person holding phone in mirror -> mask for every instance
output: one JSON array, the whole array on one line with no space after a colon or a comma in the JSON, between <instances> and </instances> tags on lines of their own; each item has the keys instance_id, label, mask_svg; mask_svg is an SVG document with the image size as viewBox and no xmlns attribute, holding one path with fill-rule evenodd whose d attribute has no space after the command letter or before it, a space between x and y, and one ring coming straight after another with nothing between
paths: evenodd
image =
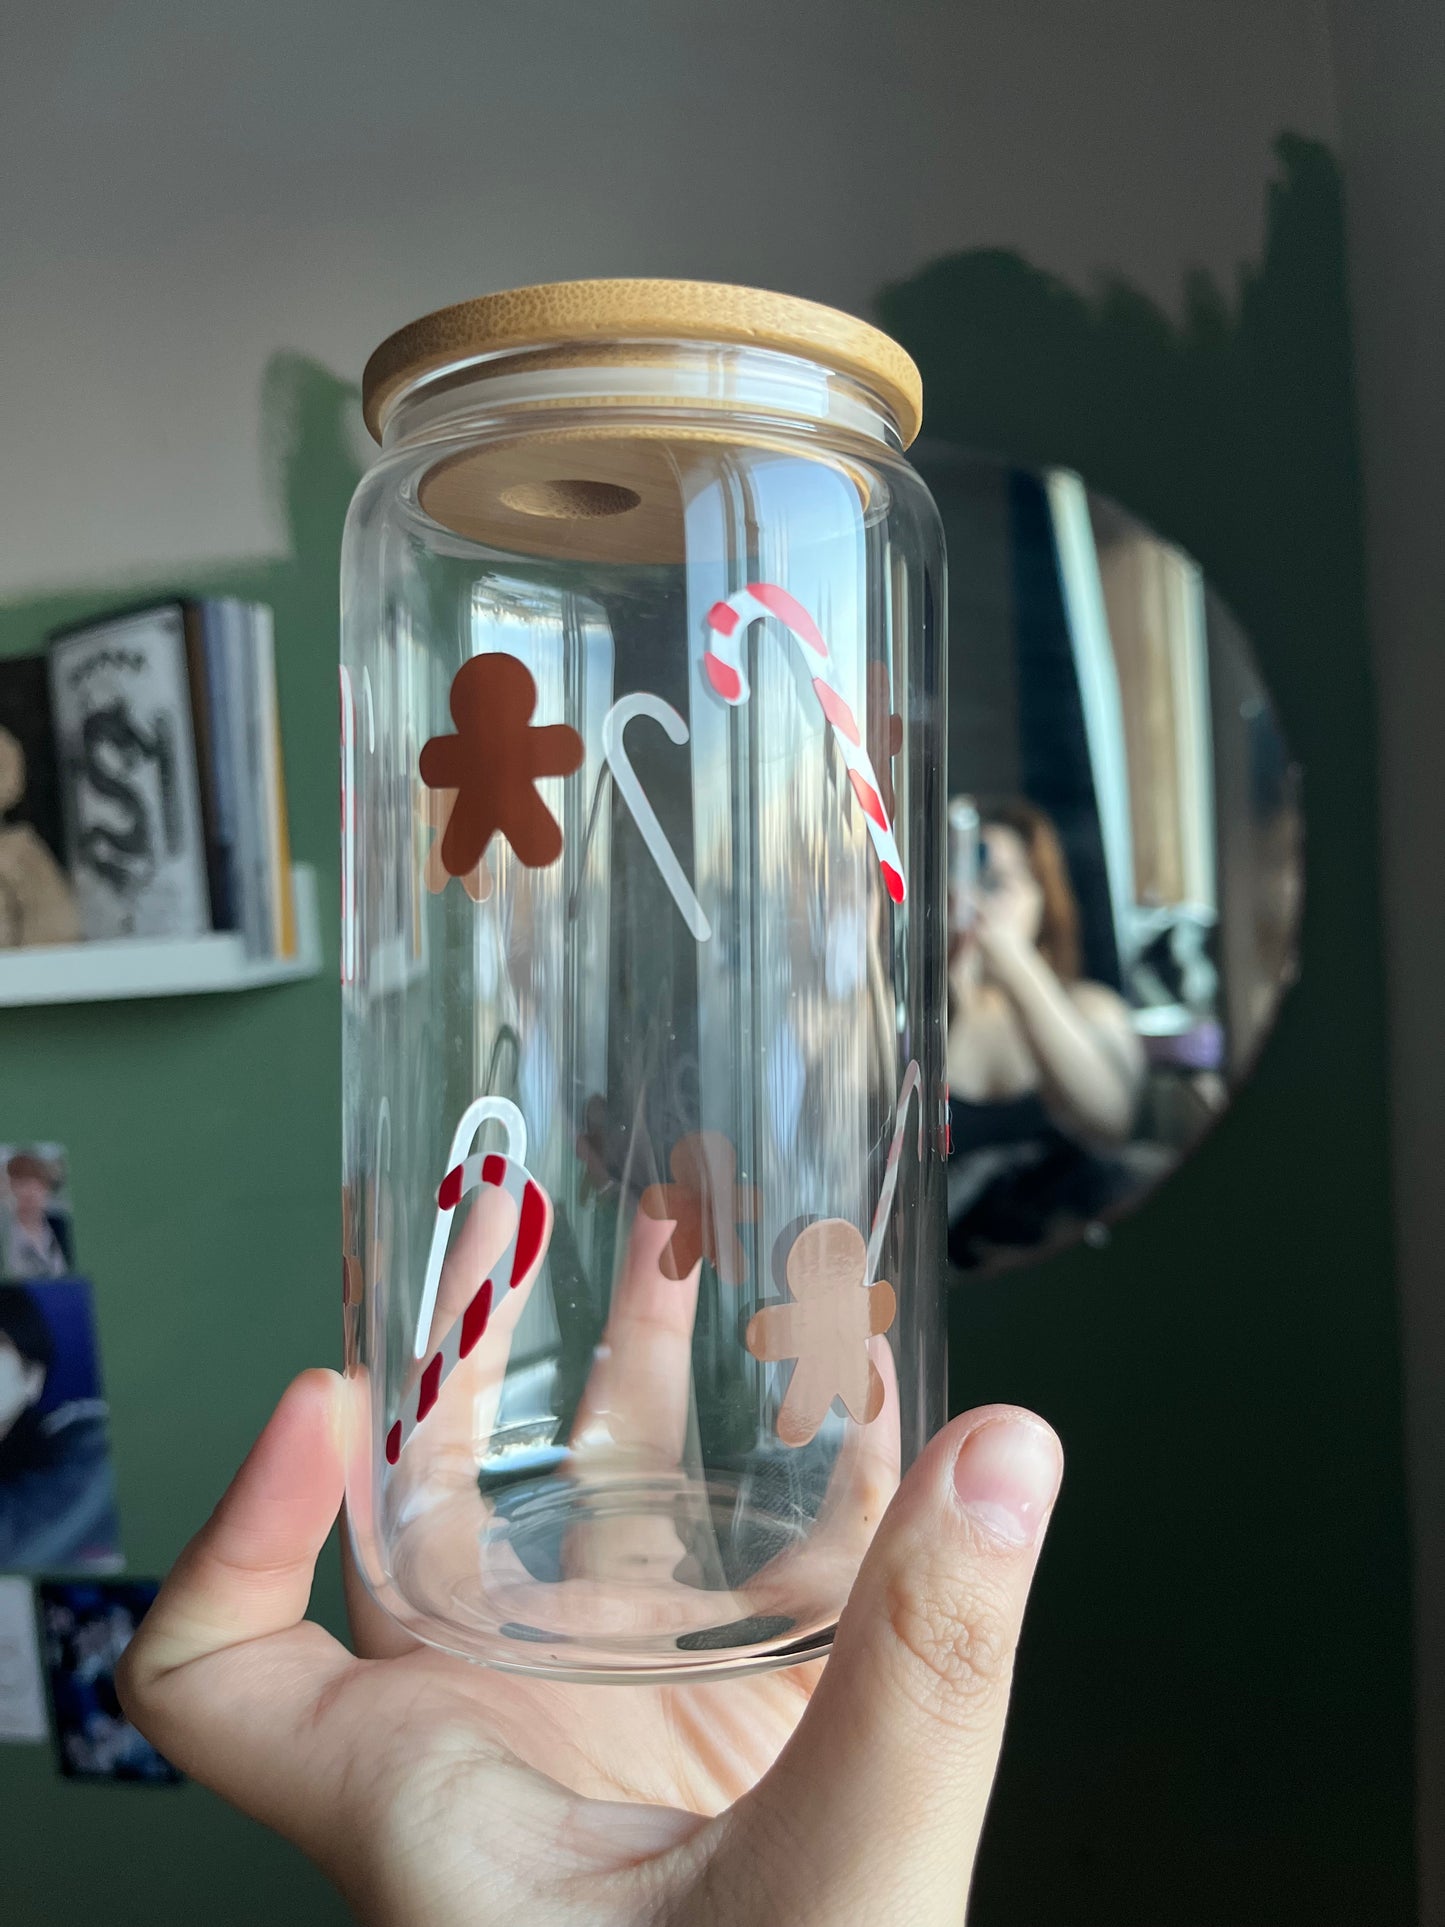
<instances>
[{"instance_id":1,"label":"person holding phone in mirror","mask_svg":"<svg viewBox=\"0 0 1445 1927\"><path fill-rule=\"evenodd\" d=\"M1080 977L1079 913L1058 835L1045 813L1021 799L976 808L963 797L950 804L950 938L948 1066L950 1088L949 1251L954 1264L977 1269L1011 1249L1036 1247L1121 1206L1137 1187L1121 1151L1131 1138L1145 1079L1145 1056L1125 1003L1112 989Z\"/></svg>"}]
</instances>

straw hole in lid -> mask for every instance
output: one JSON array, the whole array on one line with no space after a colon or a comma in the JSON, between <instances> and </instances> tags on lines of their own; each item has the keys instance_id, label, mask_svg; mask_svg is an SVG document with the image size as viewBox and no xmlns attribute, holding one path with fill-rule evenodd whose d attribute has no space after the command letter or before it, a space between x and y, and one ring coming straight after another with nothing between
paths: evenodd
<instances>
[{"instance_id":1,"label":"straw hole in lid","mask_svg":"<svg viewBox=\"0 0 1445 1927\"><path fill-rule=\"evenodd\" d=\"M514 512L555 520L589 520L625 514L639 506L642 498L636 491L621 485L596 480L576 479L529 480L503 491L500 496L501 502Z\"/></svg>"}]
</instances>

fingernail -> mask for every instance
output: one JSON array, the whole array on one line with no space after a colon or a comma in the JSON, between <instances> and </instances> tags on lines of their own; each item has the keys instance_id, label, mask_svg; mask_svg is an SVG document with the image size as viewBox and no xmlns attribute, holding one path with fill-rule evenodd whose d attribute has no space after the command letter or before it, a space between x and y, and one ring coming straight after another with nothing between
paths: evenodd
<instances>
[{"instance_id":1,"label":"fingernail","mask_svg":"<svg viewBox=\"0 0 1445 1927\"><path fill-rule=\"evenodd\" d=\"M1021 1416L986 1421L967 1436L954 1464L955 1491L970 1519L996 1540L1011 1547L1029 1546L1038 1539L1057 1492L1062 1468L1057 1441L1045 1427Z\"/></svg>"}]
</instances>

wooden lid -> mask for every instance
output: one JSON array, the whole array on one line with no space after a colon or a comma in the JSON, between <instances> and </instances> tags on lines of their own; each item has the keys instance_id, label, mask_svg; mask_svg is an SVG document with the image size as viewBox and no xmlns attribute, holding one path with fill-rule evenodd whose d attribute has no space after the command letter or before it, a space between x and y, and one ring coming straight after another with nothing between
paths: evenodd
<instances>
[{"instance_id":1,"label":"wooden lid","mask_svg":"<svg viewBox=\"0 0 1445 1927\"><path fill-rule=\"evenodd\" d=\"M848 530L872 498L868 472L820 442L778 440L745 424L629 424L621 434L600 420L559 430L542 426L441 457L417 479L418 505L431 520L472 542L509 553L553 560L655 564L720 558L722 551L707 545L721 534L710 523L689 529L688 506L726 474L732 479L728 495L748 495L756 469L787 460L808 471L793 479L793 491L806 487L815 506L827 501L839 527Z\"/></svg>"},{"instance_id":2,"label":"wooden lid","mask_svg":"<svg viewBox=\"0 0 1445 1927\"><path fill-rule=\"evenodd\" d=\"M429 375L468 360L510 351L584 342L694 341L751 347L803 357L861 383L893 413L905 447L915 438L921 422L922 388L920 373L909 355L887 335L860 319L801 298L727 284L643 279L558 282L496 293L441 309L396 331L371 355L362 378L363 413L371 434L380 441L384 419L396 397Z\"/></svg>"}]
</instances>

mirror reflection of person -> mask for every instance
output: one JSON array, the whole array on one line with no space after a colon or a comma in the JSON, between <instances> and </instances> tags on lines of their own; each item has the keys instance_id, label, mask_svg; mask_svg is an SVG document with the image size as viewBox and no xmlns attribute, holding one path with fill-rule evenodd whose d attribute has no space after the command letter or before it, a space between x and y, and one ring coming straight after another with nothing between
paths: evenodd
<instances>
[{"instance_id":1,"label":"mirror reflection of person","mask_svg":"<svg viewBox=\"0 0 1445 1927\"><path fill-rule=\"evenodd\" d=\"M55 1360L55 1340L35 1288L9 1282L0 1286L0 1570L78 1569L113 1563L118 1537L112 1466L108 1454L105 1407L98 1398L75 1399L43 1413L40 1409Z\"/></svg>"},{"instance_id":2,"label":"mirror reflection of person","mask_svg":"<svg viewBox=\"0 0 1445 1927\"><path fill-rule=\"evenodd\" d=\"M949 1250L955 1264L978 1267L1000 1248L1036 1245L1121 1204L1136 1186L1118 1152L1132 1135L1145 1075L1145 1057L1126 1004L1114 991L1079 975L1079 915L1057 833L1042 811L1016 800L982 810L977 879L969 903L951 905L948 1056L950 1093Z\"/></svg>"},{"instance_id":3,"label":"mirror reflection of person","mask_svg":"<svg viewBox=\"0 0 1445 1927\"><path fill-rule=\"evenodd\" d=\"M52 1207L58 1179L52 1167L43 1159L26 1151L11 1155L5 1167L11 1206L4 1227L4 1247L0 1257L0 1275L14 1279L62 1277L70 1270L69 1231L64 1215Z\"/></svg>"}]
</instances>

